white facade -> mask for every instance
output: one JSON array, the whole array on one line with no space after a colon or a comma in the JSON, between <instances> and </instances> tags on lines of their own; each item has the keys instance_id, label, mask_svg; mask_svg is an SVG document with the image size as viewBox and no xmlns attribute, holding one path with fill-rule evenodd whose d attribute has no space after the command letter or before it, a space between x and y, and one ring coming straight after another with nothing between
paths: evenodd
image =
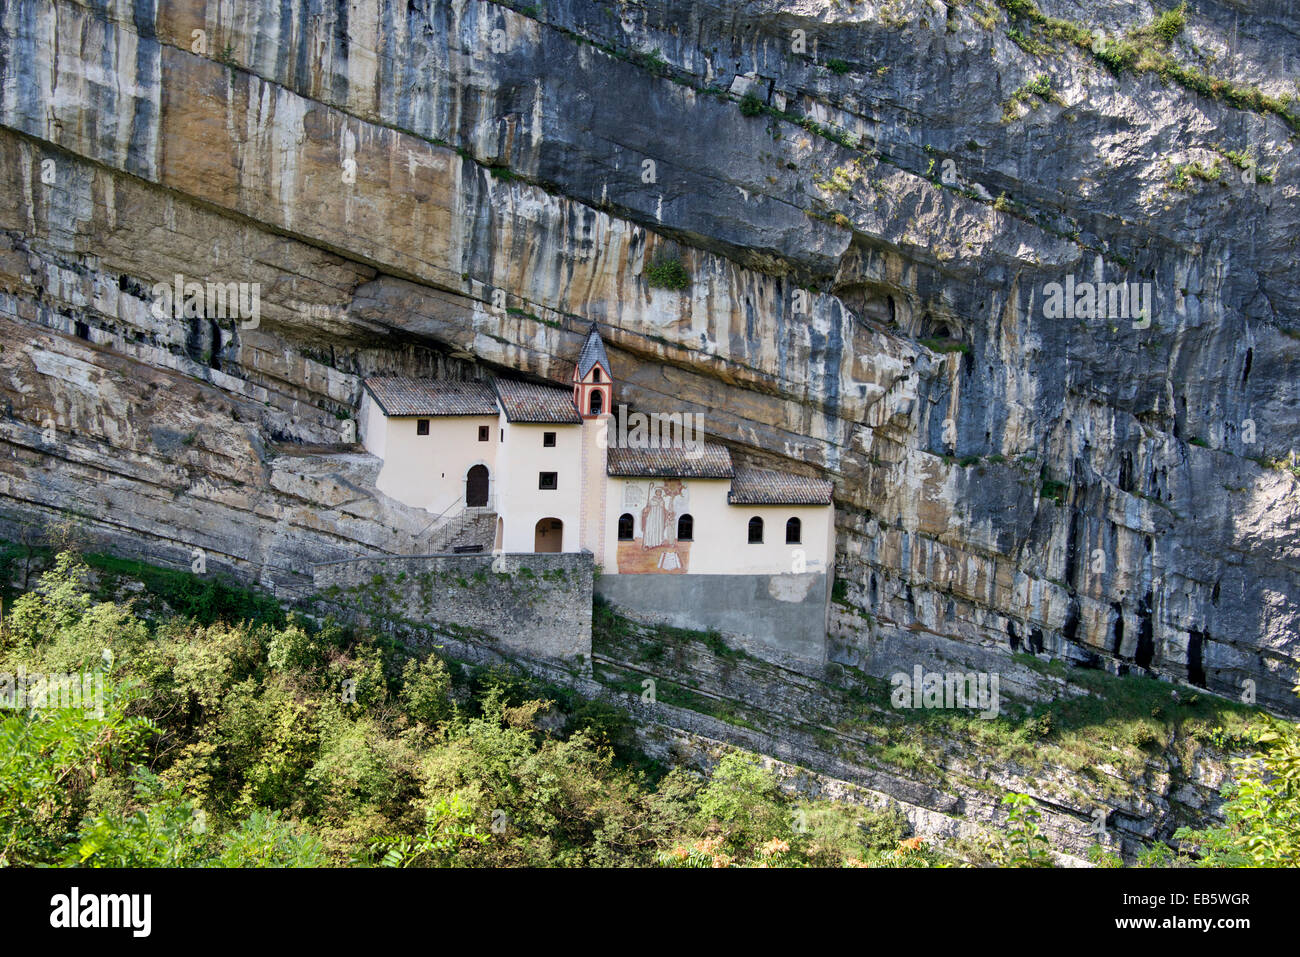
<instances>
[{"instance_id":1,"label":"white facade","mask_svg":"<svg viewBox=\"0 0 1300 957\"><path fill-rule=\"evenodd\" d=\"M605 574L714 574L755 575L833 573L834 517L829 483L749 469L740 495L726 449L711 445L713 477L701 478L680 455L648 453L646 471L613 476L604 436L612 434L613 384L603 346L593 326L568 390L500 381L490 389L483 383L450 383L394 377L367 379L359 417L365 449L383 460L377 488L401 502L450 518L471 507L489 508L498 515L494 549L512 553L590 550ZM755 500L761 504L732 504L728 495ZM761 520L761 534L750 532L753 519ZM603 413L591 414L593 395ZM680 524L689 515L690 530Z\"/></svg>"},{"instance_id":2,"label":"white facade","mask_svg":"<svg viewBox=\"0 0 1300 957\"><path fill-rule=\"evenodd\" d=\"M823 505L732 505L726 500L731 487L730 479L610 478L607 491L603 574L673 572L704 574L777 574L833 571L834 508ZM761 543L749 542L750 521L755 517L762 521ZM632 538L619 540L621 516L630 516ZM677 535L682 517L690 516L690 539L684 540ZM799 522L796 542L787 542L787 524L791 518Z\"/></svg>"},{"instance_id":3,"label":"white facade","mask_svg":"<svg viewBox=\"0 0 1300 957\"><path fill-rule=\"evenodd\" d=\"M362 442L367 451L384 460L376 485L379 490L405 504L425 509L435 514L454 513L465 502L471 469L480 465L488 470L488 497L485 507L493 507L496 490L497 461L499 446L498 416L386 416L370 394L365 393L360 420L363 424ZM427 434L419 435L421 422L427 423ZM488 439L480 438L485 427Z\"/></svg>"},{"instance_id":4,"label":"white facade","mask_svg":"<svg viewBox=\"0 0 1300 957\"><path fill-rule=\"evenodd\" d=\"M501 444L501 476L497 507L502 538L497 547L507 552L560 551L579 551L578 537L583 506L581 473L583 428L575 424L508 423L503 415L500 422L506 438ZM542 475L555 475L554 487L543 488ZM545 542L537 542L539 522L549 522L541 530ZM549 448L545 442L548 435L553 436L555 445ZM558 532L560 539L559 547L552 541ZM561 522L560 530L553 527L553 521Z\"/></svg>"}]
</instances>

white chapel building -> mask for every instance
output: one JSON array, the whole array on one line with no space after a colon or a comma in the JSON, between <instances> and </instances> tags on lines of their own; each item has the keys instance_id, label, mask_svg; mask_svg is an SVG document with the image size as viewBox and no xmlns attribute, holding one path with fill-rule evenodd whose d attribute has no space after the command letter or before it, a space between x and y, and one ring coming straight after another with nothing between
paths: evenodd
<instances>
[{"instance_id":1,"label":"white chapel building","mask_svg":"<svg viewBox=\"0 0 1300 957\"><path fill-rule=\"evenodd\" d=\"M493 550L513 553L590 551L604 575L777 575L832 572L834 548L834 514L831 482L793 474L735 465L726 446L702 441L692 448L619 446L615 414L613 373L601 338L594 322L575 363L570 389L496 377L489 381L454 381L381 375L365 379L359 420L365 449L383 461L377 486L384 494L447 520L465 513L496 514Z\"/></svg>"}]
</instances>

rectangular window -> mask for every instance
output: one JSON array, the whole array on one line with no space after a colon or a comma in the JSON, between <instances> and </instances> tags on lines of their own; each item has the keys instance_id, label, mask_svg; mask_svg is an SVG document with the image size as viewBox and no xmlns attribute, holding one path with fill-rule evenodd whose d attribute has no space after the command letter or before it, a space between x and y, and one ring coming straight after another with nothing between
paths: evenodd
<instances>
[{"instance_id":1,"label":"rectangular window","mask_svg":"<svg viewBox=\"0 0 1300 957\"><path fill-rule=\"evenodd\" d=\"M488 426L480 426L478 430L478 440L481 442L485 442L489 441L490 435L490 431Z\"/></svg>"},{"instance_id":2,"label":"rectangular window","mask_svg":"<svg viewBox=\"0 0 1300 957\"><path fill-rule=\"evenodd\" d=\"M504 431L503 427L500 431L500 440L503 444L504 440Z\"/></svg>"},{"instance_id":3,"label":"rectangular window","mask_svg":"<svg viewBox=\"0 0 1300 957\"><path fill-rule=\"evenodd\" d=\"M543 446L546 447L551 448L556 446L556 432L543 432Z\"/></svg>"},{"instance_id":4,"label":"rectangular window","mask_svg":"<svg viewBox=\"0 0 1300 957\"><path fill-rule=\"evenodd\" d=\"M429 427L430 423L428 419L419 419L417 422L417 435L424 436L429 435Z\"/></svg>"},{"instance_id":5,"label":"rectangular window","mask_svg":"<svg viewBox=\"0 0 1300 957\"><path fill-rule=\"evenodd\" d=\"M556 472L539 472L539 489L544 490L555 490L558 486Z\"/></svg>"}]
</instances>

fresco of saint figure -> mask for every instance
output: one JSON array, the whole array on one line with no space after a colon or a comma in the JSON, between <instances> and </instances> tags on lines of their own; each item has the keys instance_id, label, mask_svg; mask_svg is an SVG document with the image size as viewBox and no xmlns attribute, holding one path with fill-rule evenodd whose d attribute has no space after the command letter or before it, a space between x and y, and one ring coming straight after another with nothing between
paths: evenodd
<instances>
[{"instance_id":1,"label":"fresco of saint figure","mask_svg":"<svg viewBox=\"0 0 1300 957\"><path fill-rule=\"evenodd\" d=\"M663 488L655 488L651 500L642 510L642 528L643 532L642 547L646 549L657 547L663 544L668 536L668 530L673 520L673 513L665 499Z\"/></svg>"}]
</instances>

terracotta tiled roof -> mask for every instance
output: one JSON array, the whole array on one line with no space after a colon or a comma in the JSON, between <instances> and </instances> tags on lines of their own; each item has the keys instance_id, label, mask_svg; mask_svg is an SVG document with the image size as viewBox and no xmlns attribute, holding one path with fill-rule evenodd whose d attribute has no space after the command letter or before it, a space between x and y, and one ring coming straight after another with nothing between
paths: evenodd
<instances>
[{"instance_id":1,"label":"terracotta tiled roof","mask_svg":"<svg viewBox=\"0 0 1300 957\"><path fill-rule=\"evenodd\" d=\"M444 380L398 376L368 377L363 383L387 416L434 416L497 415L498 411L495 395L490 385L484 382Z\"/></svg>"},{"instance_id":2,"label":"terracotta tiled roof","mask_svg":"<svg viewBox=\"0 0 1300 957\"><path fill-rule=\"evenodd\" d=\"M495 379L496 392L508 421L512 423L569 424L580 424L582 420L574 406L572 390L533 383L501 379Z\"/></svg>"},{"instance_id":3,"label":"terracotta tiled roof","mask_svg":"<svg viewBox=\"0 0 1300 957\"><path fill-rule=\"evenodd\" d=\"M727 502L736 505L827 505L831 503L833 487L832 482L776 471L743 466L736 468Z\"/></svg>"},{"instance_id":4,"label":"terracotta tiled roof","mask_svg":"<svg viewBox=\"0 0 1300 957\"><path fill-rule=\"evenodd\" d=\"M685 449L655 449L609 448L607 454L607 471L610 476L634 477L729 478L733 473L730 455L726 447L710 443L700 443L694 453Z\"/></svg>"},{"instance_id":5,"label":"terracotta tiled roof","mask_svg":"<svg viewBox=\"0 0 1300 957\"><path fill-rule=\"evenodd\" d=\"M612 373L606 352L596 324L593 322L580 354L577 365L577 376L579 380L584 379L593 367L598 364L602 365L606 373Z\"/></svg>"}]
</instances>

